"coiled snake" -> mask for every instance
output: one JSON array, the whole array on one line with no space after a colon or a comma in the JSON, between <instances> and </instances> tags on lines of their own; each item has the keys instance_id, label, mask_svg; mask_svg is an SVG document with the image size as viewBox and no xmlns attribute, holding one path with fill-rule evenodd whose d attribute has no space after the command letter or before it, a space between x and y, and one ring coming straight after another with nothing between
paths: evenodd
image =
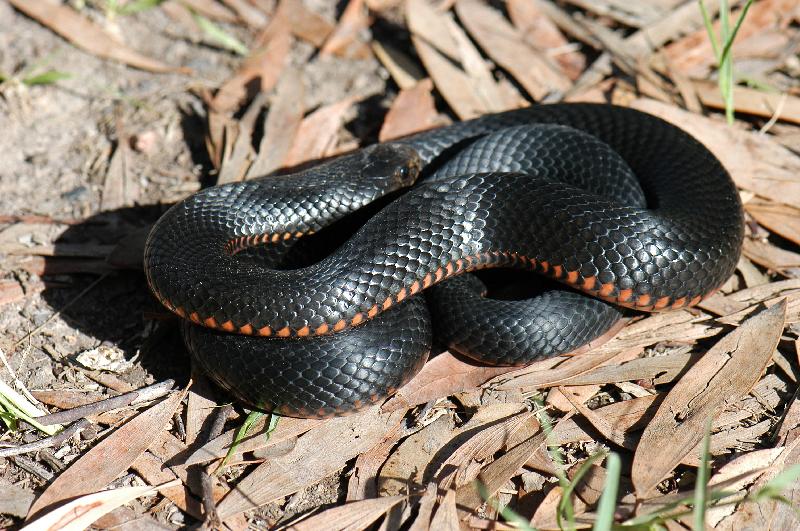
<instances>
[{"instance_id":1,"label":"coiled snake","mask_svg":"<svg viewBox=\"0 0 800 531\"><path fill-rule=\"evenodd\" d=\"M146 243L145 270L152 291L166 307L187 320L183 333L190 351L215 381L249 405L293 416L322 417L344 413L388 396L418 371L427 358L435 331L437 341L466 355L493 363L517 365L576 349L607 331L620 318L620 306L649 311L688 307L715 290L734 272L743 239L743 212L734 184L717 159L690 135L655 117L627 108L590 104L539 105L487 116L360 150L293 175L263 178L204 189L171 208L155 225ZM506 301L482 298L483 284L466 272L487 268L523 268L551 277L574 289L548 291L531 299ZM328 255L311 260L298 258L310 234L333 235L356 212L366 209L372 217Z\"/></svg>"}]
</instances>

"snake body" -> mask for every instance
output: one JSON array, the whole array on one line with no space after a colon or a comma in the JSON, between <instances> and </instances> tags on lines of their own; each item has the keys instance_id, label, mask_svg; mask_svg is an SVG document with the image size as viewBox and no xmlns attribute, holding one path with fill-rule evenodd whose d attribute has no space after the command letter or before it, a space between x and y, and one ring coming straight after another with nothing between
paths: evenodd
<instances>
[{"instance_id":1,"label":"snake body","mask_svg":"<svg viewBox=\"0 0 800 531\"><path fill-rule=\"evenodd\" d=\"M517 365L572 350L605 333L620 317L619 305L649 312L693 305L719 287L734 271L743 241L743 213L735 186L717 159L689 134L655 117L627 108L589 104L541 105L490 115L366 148L296 174L222 185L203 190L171 208L155 225L145 247L145 270L152 292L168 308L191 323L183 327L189 349L213 379L249 405L295 416L321 417L344 413L386 397L418 371L431 349L432 336L464 354L494 363ZM572 287L572 291L550 291L527 301L499 301L483 298L481 282L461 273L498 267L532 270ZM377 202L369 220L327 256L297 261L308 235L333 230Z\"/></svg>"}]
</instances>

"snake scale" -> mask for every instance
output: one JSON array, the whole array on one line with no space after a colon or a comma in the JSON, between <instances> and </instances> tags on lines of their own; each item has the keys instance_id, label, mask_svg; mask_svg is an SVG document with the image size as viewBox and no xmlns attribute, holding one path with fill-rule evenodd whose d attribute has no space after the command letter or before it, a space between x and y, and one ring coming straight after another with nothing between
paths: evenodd
<instances>
[{"instance_id":1,"label":"snake scale","mask_svg":"<svg viewBox=\"0 0 800 531\"><path fill-rule=\"evenodd\" d=\"M625 307L654 312L693 305L714 291L733 273L743 242L743 212L735 186L718 160L693 137L660 119L632 109L600 104L553 104L493 114L362 149L290 175L268 177L206 188L169 209L150 232L145 251L145 270L152 292L168 309L184 318L183 335L191 352L211 378L247 405L299 417L324 417L346 413L385 398L410 379L426 361L433 341L489 364L518 365L571 351L609 331ZM493 268L528 270L558 281L568 289L546 289L532 297L513 300L486 297L486 285L469 272ZM325 253L314 255L314 248L328 241Z\"/></svg>"}]
</instances>

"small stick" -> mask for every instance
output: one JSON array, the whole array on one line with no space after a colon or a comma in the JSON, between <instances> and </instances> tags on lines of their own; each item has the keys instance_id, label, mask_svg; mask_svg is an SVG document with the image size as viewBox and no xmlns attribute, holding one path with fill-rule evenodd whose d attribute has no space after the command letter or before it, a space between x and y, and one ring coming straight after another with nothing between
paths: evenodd
<instances>
[{"instance_id":1,"label":"small stick","mask_svg":"<svg viewBox=\"0 0 800 531\"><path fill-rule=\"evenodd\" d=\"M174 381L170 379L143 388L89 404L35 418L35 420L43 425L64 424L89 416L155 399L165 395L173 389Z\"/></svg>"},{"instance_id":2,"label":"small stick","mask_svg":"<svg viewBox=\"0 0 800 531\"><path fill-rule=\"evenodd\" d=\"M91 426L91 424L87 419L82 418L55 435L44 438L30 443L14 446L4 448L0 448L0 458L15 456L22 454L41 450L45 448L59 446L65 441L76 433Z\"/></svg>"}]
</instances>

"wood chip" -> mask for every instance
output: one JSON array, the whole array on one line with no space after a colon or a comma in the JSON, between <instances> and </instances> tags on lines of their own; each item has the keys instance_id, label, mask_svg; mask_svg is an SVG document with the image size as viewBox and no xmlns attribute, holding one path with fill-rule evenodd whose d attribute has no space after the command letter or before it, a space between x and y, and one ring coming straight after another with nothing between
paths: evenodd
<instances>
[{"instance_id":1,"label":"wood chip","mask_svg":"<svg viewBox=\"0 0 800 531\"><path fill-rule=\"evenodd\" d=\"M659 407L655 416L645 429L634 456L632 479L639 497L645 497L702 439L706 419L716 417L726 404L737 401L753 387L760 377L783 331L787 303L783 302L749 319L738 328L723 338L696 363L690 375L679 380ZM662 443L667 437L672 442L668 446Z\"/></svg>"},{"instance_id":2,"label":"wood chip","mask_svg":"<svg viewBox=\"0 0 800 531\"><path fill-rule=\"evenodd\" d=\"M733 88L733 96L734 108L737 113L742 113L796 123L800 123L800 98L786 93L778 93L737 86ZM720 110L725 110L726 106L717 83L703 80L694 80L694 85L697 94L704 106Z\"/></svg>"}]
</instances>

